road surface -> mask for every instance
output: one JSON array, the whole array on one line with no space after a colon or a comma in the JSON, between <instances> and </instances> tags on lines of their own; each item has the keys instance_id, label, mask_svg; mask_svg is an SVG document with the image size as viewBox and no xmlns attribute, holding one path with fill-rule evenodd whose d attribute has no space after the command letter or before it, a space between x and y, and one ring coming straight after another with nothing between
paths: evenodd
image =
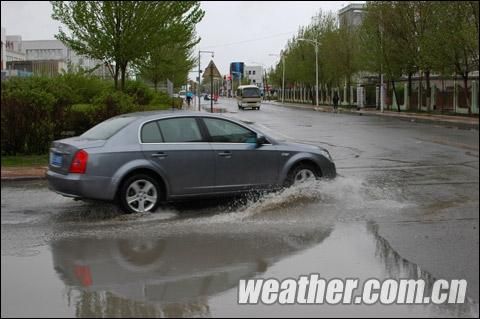
<instances>
[{"instance_id":1,"label":"road surface","mask_svg":"<svg viewBox=\"0 0 480 319\"><path fill-rule=\"evenodd\" d=\"M414 123L392 118L326 113L263 104L259 111L239 111L233 99L221 99L215 106L226 110L225 116L247 121L275 138L321 145L329 150L337 166L339 175L334 181L319 181L256 198L199 201L163 206L152 214L120 215L112 205L74 201L49 192L44 181L2 183L2 284L2 316L302 316L478 316L479 286L478 274L479 264L479 131L457 129L431 124ZM467 303L455 305L290 305L241 305L237 304L238 280L255 278L296 278L316 272L324 278L401 278L424 279L430 286L435 279L467 279Z\"/></svg>"}]
</instances>

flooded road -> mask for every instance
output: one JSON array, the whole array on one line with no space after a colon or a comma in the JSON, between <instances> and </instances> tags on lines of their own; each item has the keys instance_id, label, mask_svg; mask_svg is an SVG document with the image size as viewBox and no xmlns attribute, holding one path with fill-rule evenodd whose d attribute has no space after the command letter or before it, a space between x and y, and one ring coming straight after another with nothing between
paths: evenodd
<instances>
[{"instance_id":1,"label":"flooded road","mask_svg":"<svg viewBox=\"0 0 480 319\"><path fill-rule=\"evenodd\" d=\"M2 249L2 316L69 317L115 316L126 317L219 316L277 316L286 317L363 316L478 317L478 249L479 245L478 226L478 132L459 130L387 119L291 110L267 105L260 111L235 113L229 100L223 102L232 112L227 115L250 121L280 138L305 141L327 147L336 162L340 176L334 180L311 182L278 192L253 197L166 204L150 214L121 215L113 205L91 202L74 201L49 192L44 181L2 183L1 205ZM424 279L429 290L436 279L464 279L468 280L467 299L464 304L395 305L238 305L238 280L258 278L295 278L317 272L324 278L359 278L361 282L371 278L401 278ZM442 144L434 143L442 135Z\"/></svg>"}]
</instances>

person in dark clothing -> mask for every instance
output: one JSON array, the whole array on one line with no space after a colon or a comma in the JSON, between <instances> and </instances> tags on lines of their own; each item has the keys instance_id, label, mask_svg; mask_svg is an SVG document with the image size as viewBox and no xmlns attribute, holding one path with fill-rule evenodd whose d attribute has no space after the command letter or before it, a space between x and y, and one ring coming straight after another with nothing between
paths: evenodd
<instances>
[{"instance_id":1,"label":"person in dark clothing","mask_svg":"<svg viewBox=\"0 0 480 319\"><path fill-rule=\"evenodd\" d=\"M334 94L333 101L334 107L334 111L337 112L338 105L339 99L338 93L336 91Z\"/></svg>"}]
</instances>

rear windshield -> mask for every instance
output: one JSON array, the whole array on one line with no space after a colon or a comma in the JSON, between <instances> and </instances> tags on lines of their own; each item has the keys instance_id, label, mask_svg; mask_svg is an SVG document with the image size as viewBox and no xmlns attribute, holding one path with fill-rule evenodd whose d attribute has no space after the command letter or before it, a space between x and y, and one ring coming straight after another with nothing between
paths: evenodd
<instances>
[{"instance_id":1,"label":"rear windshield","mask_svg":"<svg viewBox=\"0 0 480 319\"><path fill-rule=\"evenodd\" d=\"M260 90L257 88L247 88L243 89L243 97L260 97Z\"/></svg>"},{"instance_id":2,"label":"rear windshield","mask_svg":"<svg viewBox=\"0 0 480 319\"><path fill-rule=\"evenodd\" d=\"M119 131L121 129L137 118L134 117L120 117L116 118L113 118L100 123L87 131L80 136L88 139L95 139L104 140L109 138Z\"/></svg>"}]
</instances>

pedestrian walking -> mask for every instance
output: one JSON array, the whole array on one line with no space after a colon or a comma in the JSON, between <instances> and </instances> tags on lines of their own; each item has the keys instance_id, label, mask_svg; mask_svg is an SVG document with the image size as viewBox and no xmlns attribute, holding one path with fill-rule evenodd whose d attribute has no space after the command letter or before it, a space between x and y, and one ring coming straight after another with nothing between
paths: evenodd
<instances>
[{"instance_id":1,"label":"pedestrian walking","mask_svg":"<svg viewBox=\"0 0 480 319\"><path fill-rule=\"evenodd\" d=\"M338 93L336 91L334 94L333 100L334 108L334 112L338 112L337 111L339 99Z\"/></svg>"},{"instance_id":2,"label":"pedestrian walking","mask_svg":"<svg viewBox=\"0 0 480 319\"><path fill-rule=\"evenodd\" d=\"M187 92L186 97L187 102L187 106L190 107L190 105L193 95L191 92Z\"/></svg>"}]
</instances>

